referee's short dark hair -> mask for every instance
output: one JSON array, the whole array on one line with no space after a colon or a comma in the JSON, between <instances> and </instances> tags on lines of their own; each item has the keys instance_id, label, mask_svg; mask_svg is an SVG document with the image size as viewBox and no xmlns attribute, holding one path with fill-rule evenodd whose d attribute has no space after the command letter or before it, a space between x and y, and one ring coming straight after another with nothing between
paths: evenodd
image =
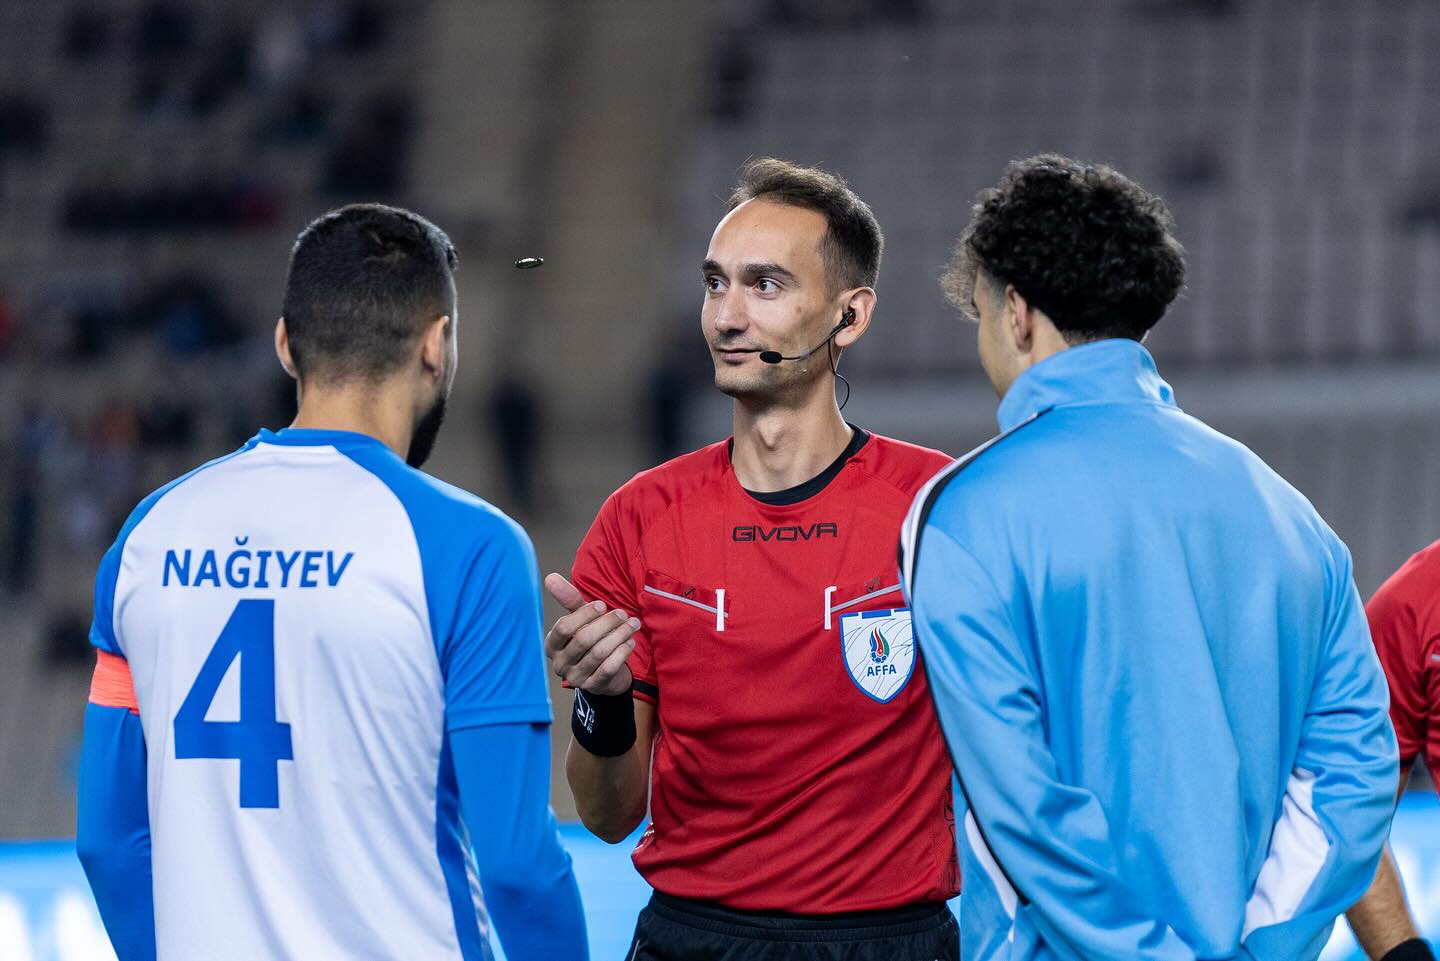
<instances>
[{"instance_id":1,"label":"referee's short dark hair","mask_svg":"<svg viewBox=\"0 0 1440 961\"><path fill-rule=\"evenodd\" d=\"M853 192L841 177L826 171L774 158L757 158L747 162L741 170L738 181L729 198L727 212L750 200L760 198L817 211L826 217L828 228L820 248L833 290L876 286L884 242L882 231L870 207Z\"/></svg>"},{"instance_id":2,"label":"referee's short dark hair","mask_svg":"<svg viewBox=\"0 0 1440 961\"><path fill-rule=\"evenodd\" d=\"M353 204L333 210L312 222L300 233L291 254L282 311L292 358L300 378L332 382L378 379L397 370L426 324L443 315L454 317L455 297L453 275L458 255L445 233L427 220L407 210L379 204Z\"/></svg>"},{"instance_id":3,"label":"referee's short dark hair","mask_svg":"<svg viewBox=\"0 0 1440 961\"><path fill-rule=\"evenodd\" d=\"M940 283L949 301L973 320L975 287L980 271L1001 285L1009 284L1047 316L1071 343L1118 337L1139 340L1160 319L1184 286L1184 250L1173 234L1174 223L1164 202L1109 166L1084 164L1060 155L1044 154L1011 163L997 186L983 190Z\"/></svg>"}]
</instances>

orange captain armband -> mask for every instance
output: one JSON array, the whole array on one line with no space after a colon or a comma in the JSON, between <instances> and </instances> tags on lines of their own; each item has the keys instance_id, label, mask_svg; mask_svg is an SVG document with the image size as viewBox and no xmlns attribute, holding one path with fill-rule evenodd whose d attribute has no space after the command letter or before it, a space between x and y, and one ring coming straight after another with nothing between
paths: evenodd
<instances>
[{"instance_id":1,"label":"orange captain armband","mask_svg":"<svg viewBox=\"0 0 1440 961\"><path fill-rule=\"evenodd\" d=\"M131 673L127 661L122 657L102 650L97 652L98 658L89 693L89 703L99 706L127 708L131 713L138 716L139 712Z\"/></svg>"}]
</instances>

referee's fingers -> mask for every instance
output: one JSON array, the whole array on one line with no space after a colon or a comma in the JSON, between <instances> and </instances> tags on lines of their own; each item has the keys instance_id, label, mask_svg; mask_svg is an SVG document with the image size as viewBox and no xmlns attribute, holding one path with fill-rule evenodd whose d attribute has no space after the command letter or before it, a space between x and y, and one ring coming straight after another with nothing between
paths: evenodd
<instances>
[{"instance_id":1,"label":"referee's fingers","mask_svg":"<svg viewBox=\"0 0 1440 961\"><path fill-rule=\"evenodd\" d=\"M639 626L639 620L632 618L616 622L608 617L592 626L589 630L606 629L604 633L583 647L578 642L572 645L572 650L578 655L573 665L566 671L565 678L572 686L579 686L588 682L606 660L612 655L616 648L629 641Z\"/></svg>"},{"instance_id":2,"label":"referee's fingers","mask_svg":"<svg viewBox=\"0 0 1440 961\"><path fill-rule=\"evenodd\" d=\"M594 601L557 619L545 638L546 652L552 655L570 645L574 637L587 625L606 613L606 605L600 601Z\"/></svg>"},{"instance_id":3,"label":"referee's fingers","mask_svg":"<svg viewBox=\"0 0 1440 961\"><path fill-rule=\"evenodd\" d=\"M574 612L584 604L584 599L580 592L561 574L553 572L544 577L544 585L553 598L567 611Z\"/></svg>"},{"instance_id":4,"label":"referee's fingers","mask_svg":"<svg viewBox=\"0 0 1440 961\"><path fill-rule=\"evenodd\" d=\"M608 687L615 678L622 673L629 675L627 661L636 644L636 639L633 634L616 647L594 672L586 683L592 688ZM620 691L610 693L623 693L629 686L628 680Z\"/></svg>"},{"instance_id":5,"label":"referee's fingers","mask_svg":"<svg viewBox=\"0 0 1440 961\"><path fill-rule=\"evenodd\" d=\"M602 603L597 601L561 618L547 635L546 648L550 658L552 670L561 678L565 678L572 667L584 658L588 651L608 633L625 622L624 614L618 611L604 612Z\"/></svg>"},{"instance_id":6,"label":"referee's fingers","mask_svg":"<svg viewBox=\"0 0 1440 961\"><path fill-rule=\"evenodd\" d=\"M612 631L625 625L629 616L623 611L616 609L595 618L576 630L567 648L574 653L571 661L578 662L593 648Z\"/></svg>"}]
</instances>

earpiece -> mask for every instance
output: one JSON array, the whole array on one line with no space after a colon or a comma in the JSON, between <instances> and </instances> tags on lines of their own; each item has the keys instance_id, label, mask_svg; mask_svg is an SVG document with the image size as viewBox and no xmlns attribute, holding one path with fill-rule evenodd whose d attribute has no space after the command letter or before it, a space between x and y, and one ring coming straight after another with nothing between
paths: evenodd
<instances>
[{"instance_id":1,"label":"earpiece","mask_svg":"<svg viewBox=\"0 0 1440 961\"><path fill-rule=\"evenodd\" d=\"M810 350L802 354L790 356L781 355L778 351L770 350L761 351L758 356L761 361L767 364L777 364L783 361L790 361L805 360L821 349L829 345L834 337L845 327L854 322L855 312L853 308L847 308L842 314L840 321L827 335L820 343Z\"/></svg>"}]
</instances>

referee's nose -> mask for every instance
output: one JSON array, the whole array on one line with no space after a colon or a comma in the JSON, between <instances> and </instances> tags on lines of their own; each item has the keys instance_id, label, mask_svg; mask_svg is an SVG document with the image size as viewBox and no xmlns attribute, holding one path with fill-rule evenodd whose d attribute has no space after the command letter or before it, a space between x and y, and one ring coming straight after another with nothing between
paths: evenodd
<instances>
[{"instance_id":1,"label":"referee's nose","mask_svg":"<svg viewBox=\"0 0 1440 961\"><path fill-rule=\"evenodd\" d=\"M717 336L717 340L722 343L734 335L745 331L748 327L748 318L745 316L741 300L730 291L726 291L720 295L707 300L704 309L709 315L707 323Z\"/></svg>"}]
</instances>

